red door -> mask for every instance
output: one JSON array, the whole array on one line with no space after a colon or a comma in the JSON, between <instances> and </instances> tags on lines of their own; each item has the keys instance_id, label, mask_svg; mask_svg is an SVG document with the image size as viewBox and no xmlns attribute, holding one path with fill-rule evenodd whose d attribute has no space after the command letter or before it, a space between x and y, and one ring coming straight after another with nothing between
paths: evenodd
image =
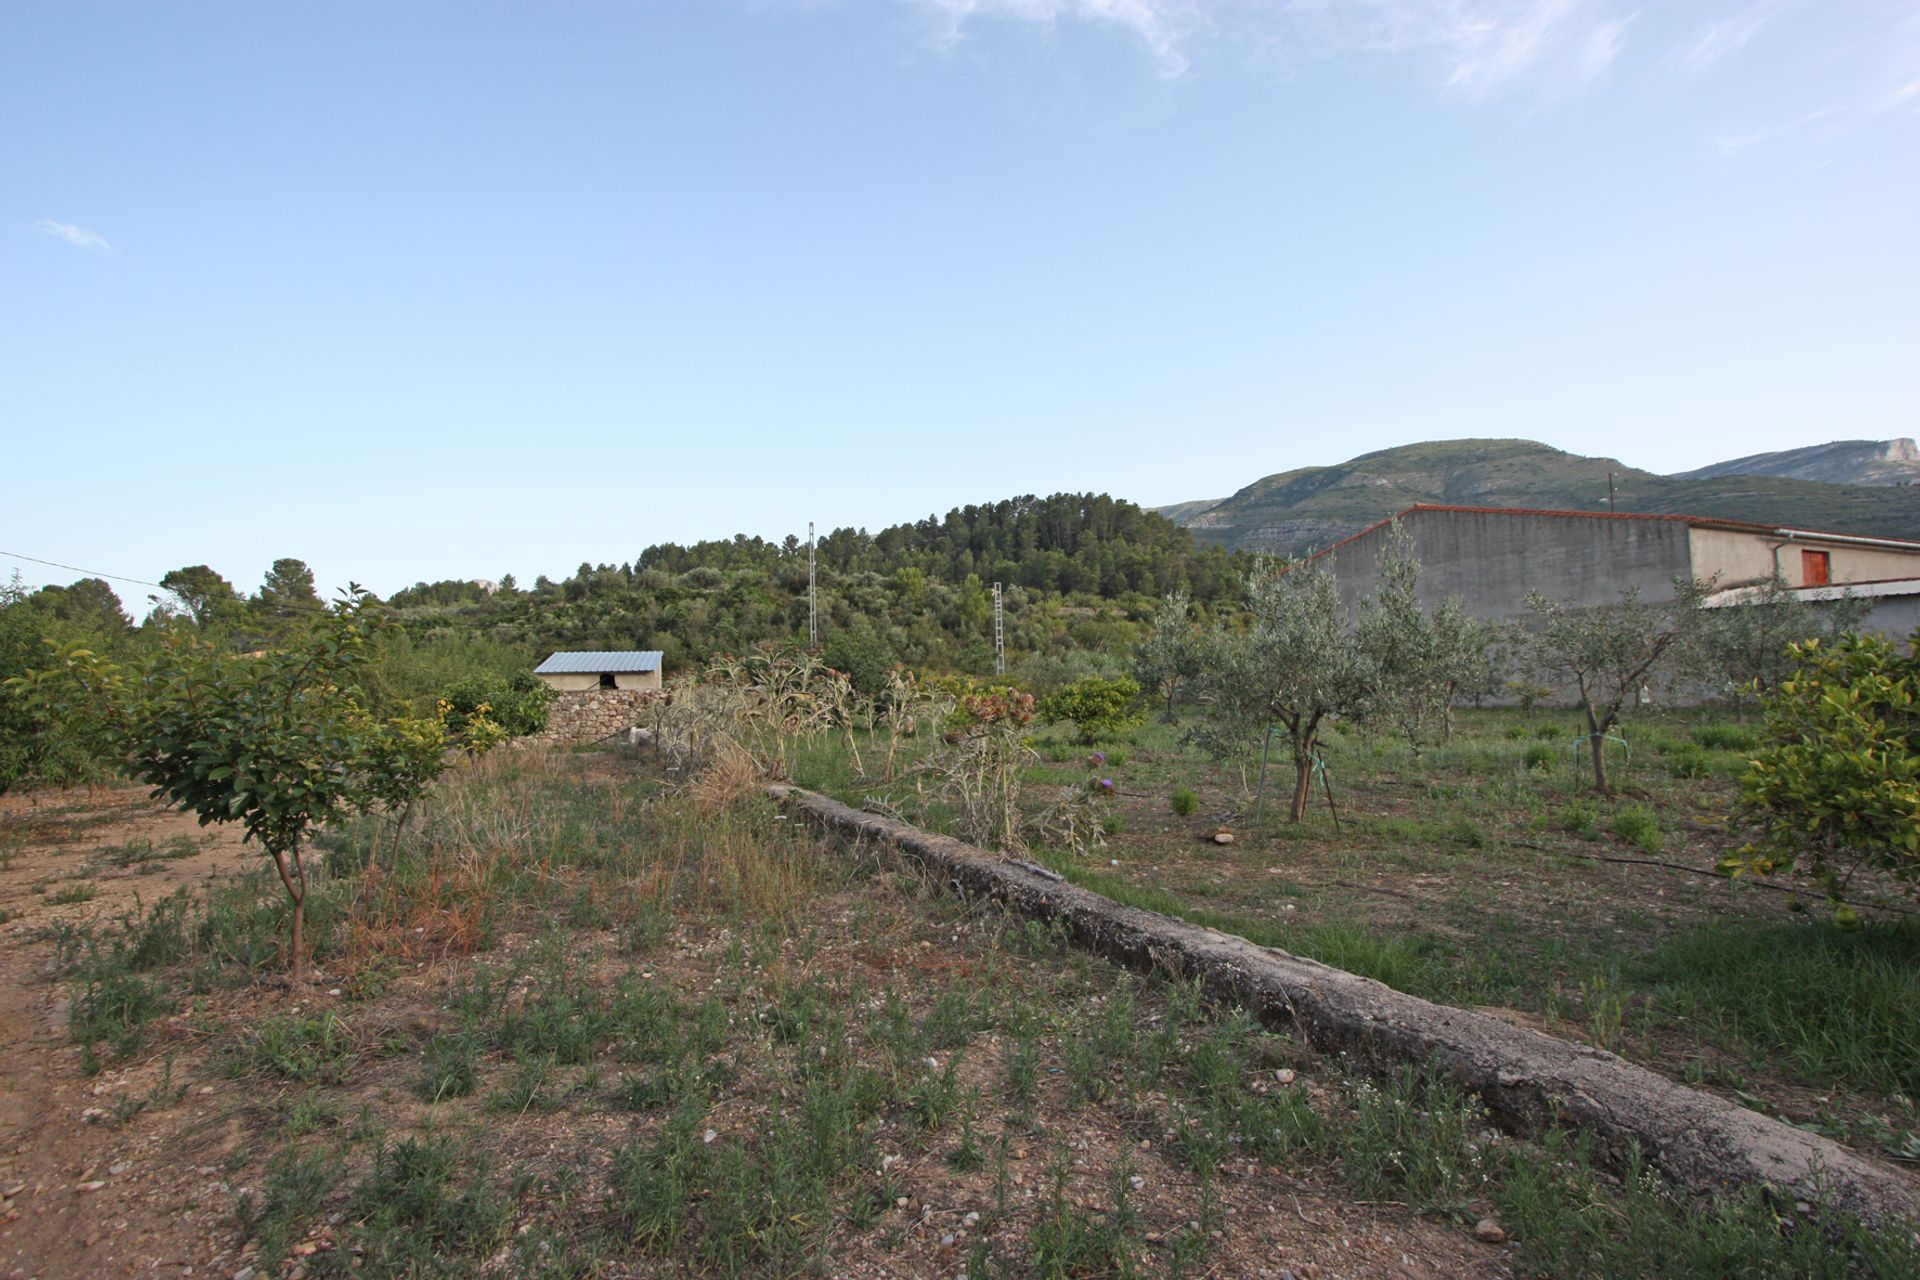
<instances>
[{"instance_id":1,"label":"red door","mask_svg":"<svg viewBox=\"0 0 1920 1280\"><path fill-rule=\"evenodd\" d=\"M1802 586L1815 586L1828 585L1830 581L1830 566L1829 553L1819 551L1803 550L1801 554L1803 571Z\"/></svg>"}]
</instances>

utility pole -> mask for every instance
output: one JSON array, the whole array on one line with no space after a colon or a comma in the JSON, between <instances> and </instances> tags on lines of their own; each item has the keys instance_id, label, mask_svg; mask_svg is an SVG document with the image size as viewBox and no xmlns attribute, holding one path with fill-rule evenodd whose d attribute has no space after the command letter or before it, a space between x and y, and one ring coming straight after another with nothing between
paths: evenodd
<instances>
[{"instance_id":1,"label":"utility pole","mask_svg":"<svg viewBox=\"0 0 1920 1280\"><path fill-rule=\"evenodd\" d=\"M1608 500L1610 514L1617 513L1615 483L1615 475L1614 471L1609 471L1608 476L1609 493Z\"/></svg>"},{"instance_id":2,"label":"utility pole","mask_svg":"<svg viewBox=\"0 0 1920 1280\"><path fill-rule=\"evenodd\" d=\"M994 612L994 630L995 670L997 675L1004 675L1005 667L1002 584L996 581L992 584Z\"/></svg>"},{"instance_id":3,"label":"utility pole","mask_svg":"<svg viewBox=\"0 0 1920 1280\"><path fill-rule=\"evenodd\" d=\"M815 524L810 520L809 525L808 552L808 603L809 609L808 624L809 648L818 648L817 590L815 541Z\"/></svg>"}]
</instances>

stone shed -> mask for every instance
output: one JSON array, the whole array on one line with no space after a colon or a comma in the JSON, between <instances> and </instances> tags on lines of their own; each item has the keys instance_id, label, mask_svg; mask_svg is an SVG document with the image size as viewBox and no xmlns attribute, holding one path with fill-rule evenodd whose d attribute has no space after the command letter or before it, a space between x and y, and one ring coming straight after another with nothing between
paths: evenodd
<instances>
[{"instance_id":1,"label":"stone shed","mask_svg":"<svg viewBox=\"0 0 1920 1280\"><path fill-rule=\"evenodd\" d=\"M660 651L633 651L625 652L555 652L535 669L535 674L553 690L546 729L521 741L527 746L564 746L598 741L620 734L645 722L650 705L662 698L662 655Z\"/></svg>"},{"instance_id":2,"label":"stone shed","mask_svg":"<svg viewBox=\"0 0 1920 1280\"><path fill-rule=\"evenodd\" d=\"M535 674L557 692L579 692L597 689L658 690L662 687L662 651L593 652L554 652L535 669Z\"/></svg>"}]
</instances>

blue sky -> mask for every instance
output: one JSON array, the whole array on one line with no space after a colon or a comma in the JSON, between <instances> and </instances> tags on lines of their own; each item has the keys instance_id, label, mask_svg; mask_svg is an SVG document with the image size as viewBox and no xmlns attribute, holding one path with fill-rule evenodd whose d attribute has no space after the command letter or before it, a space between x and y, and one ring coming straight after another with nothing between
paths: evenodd
<instances>
[{"instance_id":1,"label":"blue sky","mask_svg":"<svg viewBox=\"0 0 1920 1280\"><path fill-rule=\"evenodd\" d=\"M385 593L420 578L564 575L581 561L622 562L660 541L896 522L1024 492L1103 490L1150 505L1225 494L1263 475L1423 439L1523 436L1661 471L1824 440L1915 435L1920 369L1920 9L1896 0L1633 5L1605 0L1351 0L1280 4L1161 0L822 0L803 3L99 4L13 0L0 8L0 549L140 578L205 561L250 590L276 556L307 559L326 589L355 578ZM0 556L33 584L76 575Z\"/></svg>"}]
</instances>

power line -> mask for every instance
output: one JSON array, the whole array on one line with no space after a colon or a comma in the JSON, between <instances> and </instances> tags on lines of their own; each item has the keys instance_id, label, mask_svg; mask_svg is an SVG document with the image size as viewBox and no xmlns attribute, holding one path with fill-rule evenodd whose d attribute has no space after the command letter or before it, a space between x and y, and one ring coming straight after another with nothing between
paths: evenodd
<instances>
[{"instance_id":1,"label":"power line","mask_svg":"<svg viewBox=\"0 0 1920 1280\"><path fill-rule=\"evenodd\" d=\"M162 583L99 571L0 549L0 557L8 558L71 571L93 577L153 587L166 592L184 602L189 598L178 589L166 587ZM284 603L272 607L287 612L327 613L331 611L324 603L308 604ZM236 594L235 599L242 599Z\"/></svg>"},{"instance_id":2,"label":"power line","mask_svg":"<svg viewBox=\"0 0 1920 1280\"><path fill-rule=\"evenodd\" d=\"M59 568L98 578L109 579L154 587L171 592L173 588L168 588L160 583L85 568L68 564L43 559L0 549L0 556L47 566Z\"/></svg>"}]
</instances>

